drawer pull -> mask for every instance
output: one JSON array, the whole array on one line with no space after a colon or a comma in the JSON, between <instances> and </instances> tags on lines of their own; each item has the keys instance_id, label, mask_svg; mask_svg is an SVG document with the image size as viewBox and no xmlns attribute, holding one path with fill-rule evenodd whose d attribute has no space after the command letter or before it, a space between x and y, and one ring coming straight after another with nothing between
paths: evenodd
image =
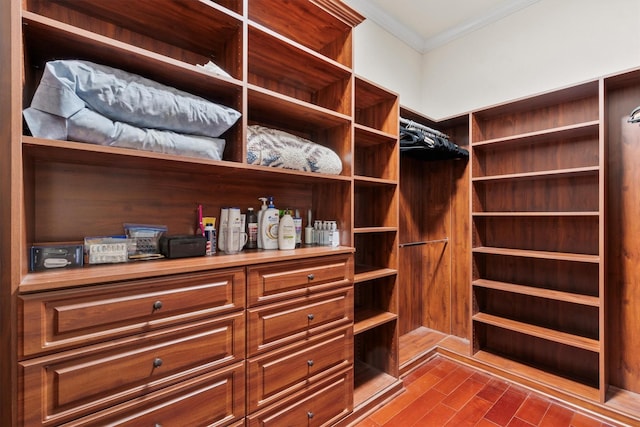
<instances>
[{"instance_id":1,"label":"drawer pull","mask_svg":"<svg viewBox=\"0 0 640 427\"><path fill-rule=\"evenodd\" d=\"M314 280L315 277L313 273L309 274L307 275L309 276L307 276L309 280Z\"/></svg>"},{"instance_id":2,"label":"drawer pull","mask_svg":"<svg viewBox=\"0 0 640 427\"><path fill-rule=\"evenodd\" d=\"M311 367L314 365L314 361L311 359L307 361L308 366Z\"/></svg>"},{"instance_id":3,"label":"drawer pull","mask_svg":"<svg viewBox=\"0 0 640 427\"><path fill-rule=\"evenodd\" d=\"M162 366L163 362L161 358L155 358L153 362L153 364L154 368L158 368Z\"/></svg>"},{"instance_id":4,"label":"drawer pull","mask_svg":"<svg viewBox=\"0 0 640 427\"><path fill-rule=\"evenodd\" d=\"M163 303L162 302L158 300L153 303L153 310L159 310L163 307Z\"/></svg>"},{"instance_id":5,"label":"drawer pull","mask_svg":"<svg viewBox=\"0 0 640 427\"><path fill-rule=\"evenodd\" d=\"M310 321L314 320L314 315L312 314L308 314L308 316L307 316L309 321Z\"/></svg>"},{"instance_id":6,"label":"drawer pull","mask_svg":"<svg viewBox=\"0 0 640 427\"><path fill-rule=\"evenodd\" d=\"M158 423L155 423L154 427L162 427L162 425Z\"/></svg>"},{"instance_id":7,"label":"drawer pull","mask_svg":"<svg viewBox=\"0 0 640 427\"><path fill-rule=\"evenodd\" d=\"M307 416L310 420L311 419L314 417L314 413L310 411L307 412Z\"/></svg>"}]
</instances>

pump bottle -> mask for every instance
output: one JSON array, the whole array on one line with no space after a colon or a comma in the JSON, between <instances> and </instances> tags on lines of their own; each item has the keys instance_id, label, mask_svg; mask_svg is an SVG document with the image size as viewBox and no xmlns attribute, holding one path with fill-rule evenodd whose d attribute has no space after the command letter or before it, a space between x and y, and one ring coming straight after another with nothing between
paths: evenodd
<instances>
[{"instance_id":1,"label":"pump bottle","mask_svg":"<svg viewBox=\"0 0 640 427\"><path fill-rule=\"evenodd\" d=\"M269 203L267 208L263 213L260 225L260 235L262 239L263 249L278 249L278 239L279 215L279 211L274 207L273 197L269 197Z\"/></svg>"},{"instance_id":2,"label":"pump bottle","mask_svg":"<svg viewBox=\"0 0 640 427\"><path fill-rule=\"evenodd\" d=\"M295 224L293 219L289 210L285 210L284 214L280 220L278 230L278 248L281 250L286 250L295 249L296 243L296 233Z\"/></svg>"}]
</instances>

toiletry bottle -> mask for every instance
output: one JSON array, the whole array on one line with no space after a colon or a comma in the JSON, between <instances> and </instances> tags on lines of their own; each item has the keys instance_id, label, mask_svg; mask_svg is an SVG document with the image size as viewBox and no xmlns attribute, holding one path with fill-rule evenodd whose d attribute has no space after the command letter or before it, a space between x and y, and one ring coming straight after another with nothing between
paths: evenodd
<instances>
[{"instance_id":1,"label":"toiletry bottle","mask_svg":"<svg viewBox=\"0 0 640 427\"><path fill-rule=\"evenodd\" d=\"M337 227L337 222L335 221L331 221L330 226L330 246L334 247L338 247L340 244L340 240L339 231Z\"/></svg>"},{"instance_id":2,"label":"toiletry bottle","mask_svg":"<svg viewBox=\"0 0 640 427\"><path fill-rule=\"evenodd\" d=\"M283 215L279 222L278 233L278 248L281 250L286 250L295 249L296 243L296 233L294 221L289 210L285 210Z\"/></svg>"},{"instance_id":3,"label":"toiletry bottle","mask_svg":"<svg viewBox=\"0 0 640 427\"><path fill-rule=\"evenodd\" d=\"M275 207L273 201L273 197L269 197L269 202L268 207L264 212L260 224L260 235L262 239L263 249L278 249L278 242L279 212Z\"/></svg>"},{"instance_id":4,"label":"toiletry bottle","mask_svg":"<svg viewBox=\"0 0 640 427\"><path fill-rule=\"evenodd\" d=\"M258 223L258 228L257 247L261 249L263 248L263 241L262 234L263 236L262 221L262 217L264 216L264 212L268 209L266 202L267 202L267 198L263 197L257 199L262 202L262 203L260 211L259 210L257 215Z\"/></svg>"},{"instance_id":5,"label":"toiletry bottle","mask_svg":"<svg viewBox=\"0 0 640 427\"><path fill-rule=\"evenodd\" d=\"M312 213L310 208L308 211L307 220L307 224L305 228L305 234L304 241L305 245L313 245L314 243L314 229L312 225Z\"/></svg>"},{"instance_id":6,"label":"toiletry bottle","mask_svg":"<svg viewBox=\"0 0 640 427\"><path fill-rule=\"evenodd\" d=\"M209 222L204 226L204 231L206 239L206 255L214 255L216 252L216 231L214 223Z\"/></svg>"},{"instance_id":7,"label":"toiletry bottle","mask_svg":"<svg viewBox=\"0 0 640 427\"><path fill-rule=\"evenodd\" d=\"M248 235L246 247L248 249L253 249L257 248L258 236L258 218L253 208L249 207L246 214L247 222L247 235Z\"/></svg>"},{"instance_id":8,"label":"toiletry bottle","mask_svg":"<svg viewBox=\"0 0 640 427\"><path fill-rule=\"evenodd\" d=\"M300 213L298 209L296 209L295 214L293 218L295 228L296 236L295 248L301 247L302 241L302 219L300 215Z\"/></svg>"},{"instance_id":9,"label":"toiletry bottle","mask_svg":"<svg viewBox=\"0 0 640 427\"><path fill-rule=\"evenodd\" d=\"M218 235L218 248L221 252L225 250L227 233L228 220L229 208L221 208L219 230Z\"/></svg>"}]
</instances>

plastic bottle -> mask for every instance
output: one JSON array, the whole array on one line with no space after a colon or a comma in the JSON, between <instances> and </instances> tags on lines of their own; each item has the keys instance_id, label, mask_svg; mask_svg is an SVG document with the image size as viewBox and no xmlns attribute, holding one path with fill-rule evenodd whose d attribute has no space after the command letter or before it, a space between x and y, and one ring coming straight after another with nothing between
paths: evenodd
<instances>
[{"instance_id":1,"label":"plastic bottle","mask_svg":"<svg viewBox=\"0 0 640 427\"><path fill-rule=\"evenodd\" d=\"M216 231L214 223L207 223L204 228L204 231L206 239L206 255L214 255L216 252Z\"/></svg>"},{"instance_id":2,"label":"plastic bottle","mask_svg":"<svg viewBox=\"0 0 640 427\"><path fill-rule=\"evenodd\" d=\"M261 209L257 214L258 216L258 228L257 247L261 249L263 248L263 241L262 237L263 233L262 226L262 218L264 215L264 213L267 209L268 208L266 203L268 198L262 197L257 199L262 202Z\"/></svg>"},{"instance_id":3,"label":"plastic bottle","mask_svg":"<svg viewBox=\"0 0 640 427\"><path fill-rule=\"evenodd\" d=\"M300 213L298 209L296 209L295 214L293 218L294 226L295 226L296 238L295 246L296 248L301 247L302 241L302 218L300 217Z\"/></svg>"},{"instance_id":4,"label":"plastic bottle","mask_svg":"<svg viewBox=\"0 0 640 427\"><path fill-rule=\"evenodd\" d=\"M296 230L294 221L289 210L285 210L285 212L279 222L278 233L278 248L281 250L288 250L295 249L296 243Z\"/></svg>"},{"instance_id":5,"label":"plastic bottle","mask_svg":"<svg viewBox=\"0 0 640 427\"><path fill-rule=\"evenodd\" d=\"M269 197L269 201L267 209L263 213L259 227L262 240L263 249L278 249L278 242L279 212L275 207L273 201L273 197Z\"/></svg>"},{"instance_id":6,"label":"plastic bottle","mask_svg":"<svg viewBox=\"0 0 640 427\"><path fill-rule=\"evenodd\" d=\"M253 249L257 248L258 236L258 218L253 208L249 207L247 210L246 218L247 224L247 240L246 249Z\"/></svg>"}]
</instances>

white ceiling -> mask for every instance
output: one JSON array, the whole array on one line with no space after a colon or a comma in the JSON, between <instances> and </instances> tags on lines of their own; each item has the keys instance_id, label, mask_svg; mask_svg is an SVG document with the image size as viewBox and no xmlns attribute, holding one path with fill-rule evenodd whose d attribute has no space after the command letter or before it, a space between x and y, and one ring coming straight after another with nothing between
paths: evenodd
<instances>
[{"instance_id":1,"label":"white ceiling","mask_svg":"<svg viewBox=\"0 0 640 427\"><path fill-rule=\"evenodd\" d=\"M423 53L440 46L531 5L540 0L342 0L369 19L400 39L419 52Z\"/></svg>"}]
</instances>

